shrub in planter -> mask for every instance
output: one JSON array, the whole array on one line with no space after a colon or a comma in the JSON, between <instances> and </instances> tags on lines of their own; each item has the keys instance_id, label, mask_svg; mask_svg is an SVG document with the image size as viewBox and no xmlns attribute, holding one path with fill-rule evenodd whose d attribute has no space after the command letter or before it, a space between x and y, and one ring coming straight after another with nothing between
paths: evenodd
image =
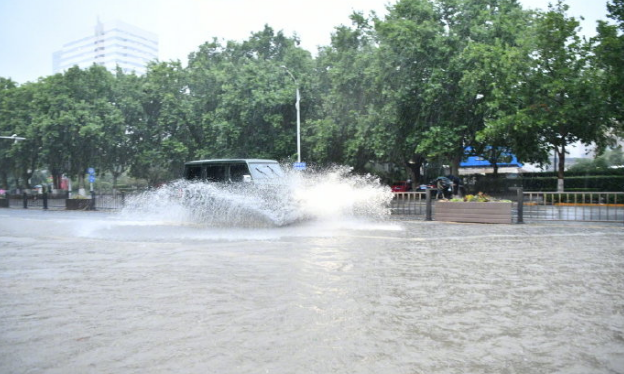
<instances>
[{"instance_id":1,"label":"shrub in planter","mask_svg":"<svg viewBox=\"0 0 624 374\"><path fill-rule=\"evenodd\" d=\"M464 222L479 223L503 223L512 224L512 216L511 212L512 206L512 202L508 200L497 200L485 194L480 193L476 195L468 195L462 199L442 200L436 203L434 213L434 219L438 221Z\"/></svg>"}]
</instances>

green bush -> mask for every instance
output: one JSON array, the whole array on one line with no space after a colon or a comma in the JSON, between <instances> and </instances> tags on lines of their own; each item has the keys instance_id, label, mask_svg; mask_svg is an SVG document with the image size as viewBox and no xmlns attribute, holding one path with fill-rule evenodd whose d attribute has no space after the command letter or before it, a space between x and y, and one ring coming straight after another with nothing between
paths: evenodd
<instances>
[{"instance_id":1,"label":"green bush","mask_svg":"<svg viewBox=\"0 0 624 374\"><path fill-rule=\"evenodd\" d=\"M475 193L481 191L492 194L509 192L511 189L521 187L526 191L557 191L557 176L553 173L526 173L510 179L501 174L497 179L490 176L477 175L464 177L466 180L474 182L465 185L469 193ZM566 174L564 185L565 191L572 192L624 192L624 173L620 172L618 173L599 173L596 175L589 175L585 174L579 175L574 173Z\"/></svg>"}]
</instances>

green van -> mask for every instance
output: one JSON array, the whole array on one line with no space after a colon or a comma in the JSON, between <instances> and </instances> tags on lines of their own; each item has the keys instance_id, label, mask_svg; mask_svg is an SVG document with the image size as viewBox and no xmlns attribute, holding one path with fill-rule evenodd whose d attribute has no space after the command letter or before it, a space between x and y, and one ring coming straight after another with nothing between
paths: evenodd
<instances>
[{"instance_id":1,"label":"green van","mask_svg":"<svg viewBox=\"0 0 624 374\"><path fill-rule=\"evenodd\" d=\"M200 160L185 162L184 179L202 181L222 183L251 182L256 182L263 183L281 178L285 175L278 162L274 160L258 159L211 159L207 160Z\"/></svg>"}]
</instances>

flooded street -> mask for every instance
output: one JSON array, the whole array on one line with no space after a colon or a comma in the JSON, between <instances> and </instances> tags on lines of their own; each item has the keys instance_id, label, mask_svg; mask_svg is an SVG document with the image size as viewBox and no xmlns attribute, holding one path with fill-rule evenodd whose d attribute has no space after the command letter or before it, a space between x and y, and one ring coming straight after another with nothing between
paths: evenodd
<instances>
[{"instance_id":1,"label":"flooded street","mask_svg":"<svg viewBox=\"0 0 624 374\"><path fill-rule=\"evenodd\" d=\"M545 223L521 225L475 225L389 220L374 222L352 219L308 222L273 228L216 228L177 222L132 220L119 214L95 212L64 212L0 209L0 373L495 373L624 373L624 230L622 225Z\"/></svg>"}]
</instances>

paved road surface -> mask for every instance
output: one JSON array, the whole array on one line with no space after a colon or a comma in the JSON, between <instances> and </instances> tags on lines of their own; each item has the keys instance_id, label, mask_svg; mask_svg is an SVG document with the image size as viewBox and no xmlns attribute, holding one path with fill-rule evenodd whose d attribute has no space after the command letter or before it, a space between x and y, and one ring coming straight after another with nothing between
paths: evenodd
<instances>
[{"instance_id":1,"label":"paved road surface","mask_svg":"<svg viewBox=\"0 0 624 374\"><path fill-rule=\"evenodd\" d=\"M624 373L624 229L621 224L574 224L478 225L415 221L368 222L348 220L259 229L214 228L156 220L140 220L102 212L49 212L0 209L0 373L538 373Z\"/></svg>"}]
</instances>

